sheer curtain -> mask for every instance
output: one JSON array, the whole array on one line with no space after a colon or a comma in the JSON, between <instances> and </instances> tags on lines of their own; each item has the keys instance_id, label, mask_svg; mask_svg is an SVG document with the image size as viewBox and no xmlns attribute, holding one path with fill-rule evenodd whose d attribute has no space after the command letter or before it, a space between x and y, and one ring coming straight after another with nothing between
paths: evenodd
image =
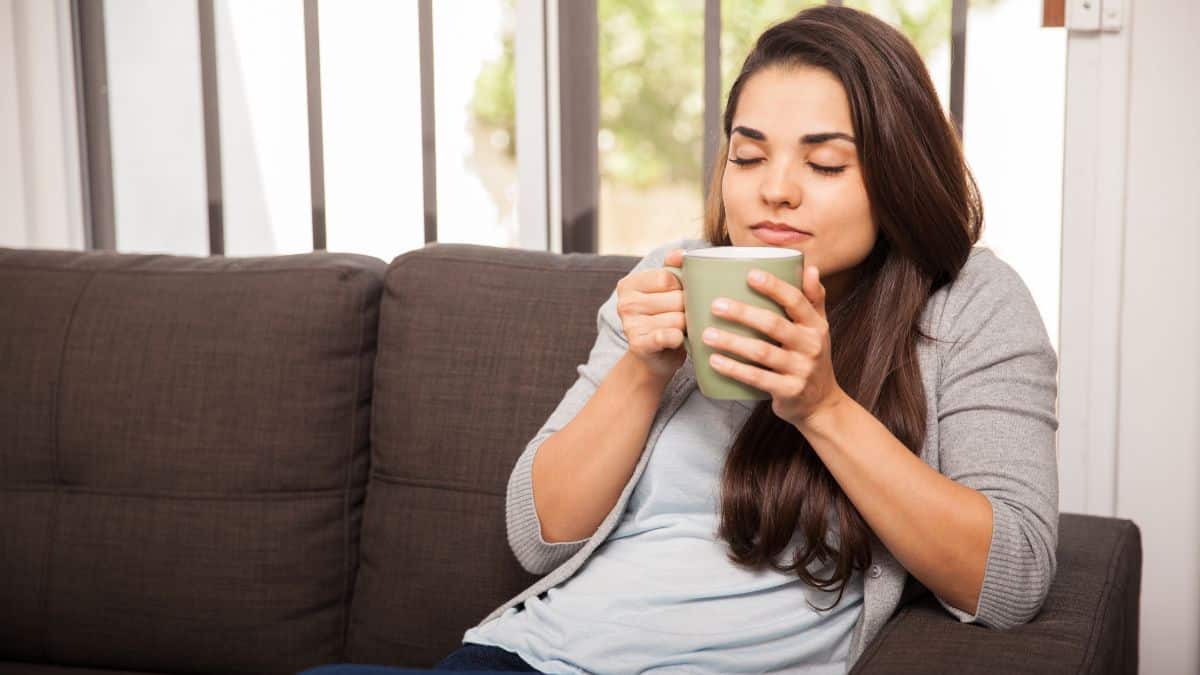
<instances>
[{"instance_id":1,"label":"sheer curtain","mask_svg":"<svg viewBox=\"0 0 1200 675\"><path fill-rule=\"evenodd\" d=\"M69 7L66 0L0 0L0 247L83 249L85 245L79 164Z\"/></svg>"}]
</instances>

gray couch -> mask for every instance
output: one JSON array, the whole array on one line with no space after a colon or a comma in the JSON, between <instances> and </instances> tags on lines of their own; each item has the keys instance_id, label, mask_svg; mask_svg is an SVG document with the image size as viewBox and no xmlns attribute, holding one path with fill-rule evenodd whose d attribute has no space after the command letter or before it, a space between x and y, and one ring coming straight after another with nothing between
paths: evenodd
<instances>
[{"instance_id":1,"label":"gray couch","mask_svg":"<svg viewBox=\"0 0 1200 675\"><path fill-rule=\"evenodd\" d=\"M432 245L385 263L365 256L321 253L263 258L196 258L0 249L0 673L289 673L317 664L347 661L429 667L456 647L463 631L536 579L517 564L506 543L503 509L506 480L518 454L570 386L596 335L595 311L637 259L617 256L563 255L465 245ZM858 662L854 673L1135 672L1141 556L1139 529L1129 521L1065 514L1061 517L1058 575L1042 613L1032 623L1004 632L957 623L915 582L904 605Z\"/></svg>"}]
</instances>

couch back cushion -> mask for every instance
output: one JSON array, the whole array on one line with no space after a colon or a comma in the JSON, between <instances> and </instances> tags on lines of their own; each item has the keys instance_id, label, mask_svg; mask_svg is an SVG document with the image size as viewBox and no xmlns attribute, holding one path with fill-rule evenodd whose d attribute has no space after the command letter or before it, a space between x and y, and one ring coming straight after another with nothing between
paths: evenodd
<instances>
[{"instance_id":1,"label":"couch back cushion","mask_svg":"<svg viewBox=\"0 0 1200 675\"><path fill-rule=\"evenodd\" d=\"M363 529L362 556L352 608L348 655L354 662L429 667L459 646L463 632L537 579L520 568L507 543L504 511L506 484L517 458L577 377L576 366L585 363L597 333L596 312L637 259L623 256L569 255L458 244L439 244L398 257L389 268L381 307L379 349L375 379L371 472Z\"/></svg>"},{"instance_id":2,"label":"couch back cushion","mask_svg":"<svg viewBox=\"0 0 1200 675\"><path fill-rule=\"evenodd\" d=\"M342 658L368 459L370 397L383 261L363 256L323 253L255 259L0 250L0 659L141 670L207 672L285 672Z\"/></svg>"}]
</instances>

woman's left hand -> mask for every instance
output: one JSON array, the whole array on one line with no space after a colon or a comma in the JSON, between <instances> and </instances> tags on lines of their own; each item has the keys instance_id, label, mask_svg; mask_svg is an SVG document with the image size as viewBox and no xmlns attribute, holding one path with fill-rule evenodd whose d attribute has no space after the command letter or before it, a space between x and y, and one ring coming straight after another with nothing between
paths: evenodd
<instances>
[{"instance_id":1,"label":"woman's left hand","mask_svg":"<svg viewBox=\"0 0 1200 675\"><path fill-rule=\"evenodd\" d=\"M835 405L847 396L836 380L832 364L830 335L825 306L825 290L816 267L805 267L802 280L802 290L765 271L754 270L747 276L751 288L776 301L784 308L787 316L783 317L764 309L725 298L715 300L712 309L715 316L741 323L779 342L779 347L764 340L741 336L714 328L707 330L703 337L705 343L715 349L741 357L753 363L743 363L714 353L709 361L717 372L765 391L771 395L773 413L802 430L805 422L817 412ZM719 308L722 300L728 304L724 310Z\"/></svg>"}]
</instances>

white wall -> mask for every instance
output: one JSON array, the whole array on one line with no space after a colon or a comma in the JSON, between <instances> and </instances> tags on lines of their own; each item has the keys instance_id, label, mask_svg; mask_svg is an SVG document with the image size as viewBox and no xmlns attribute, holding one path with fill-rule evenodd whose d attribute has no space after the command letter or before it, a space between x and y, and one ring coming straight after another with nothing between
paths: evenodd
<instances>
[{"instance_id":1,"label":"white wall","mask_svg":"<svg viewBox=\"0 0 1200 675\"><path fill-rule=\"evenodd\" d=\"M1117 465L1117 515L1135 521L1141 529L1144 553L1140 647L1142 673L1200 673L1200 547L1197 536L1200 526L1200 282L1200 132L1200 80L1195 69L1200 62L1200 4L1192 0L1138 0L1133 4L1127 161Z\"/></svg>"}]
</instances>

